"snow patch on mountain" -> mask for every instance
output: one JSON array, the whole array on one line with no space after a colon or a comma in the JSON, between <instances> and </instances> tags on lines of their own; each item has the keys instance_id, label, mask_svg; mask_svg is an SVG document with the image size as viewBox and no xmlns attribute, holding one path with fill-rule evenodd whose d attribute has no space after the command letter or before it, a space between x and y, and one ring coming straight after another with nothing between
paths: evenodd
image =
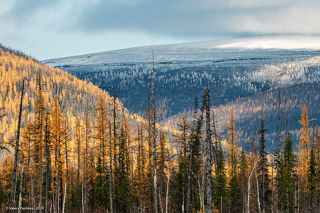
<instances>
[{"instance_id":1,"label":"snow patch on mountain","mask_svg":"<svg viewBox=\"0 0 320 213\"><path fill-rule=\"evenodd\" d=\"M320 50L320 37L280 37L273 38L265 37L259 38L236 39L230 40L216 40L196 42L176 44L160 45L137 47L116 50L62 58L45 60L43 62L51 66L76 65L88 65L106 63L147 63L152 61L152 51L154 51L155 59L156 62L161 62L165 61L169 62L178 61L193 61L222 60L228 58L232 58L237 59L242 58L257 57L261 56L261 52L263 52L262 56L267 57L271 57L276 48L278 50L294 51L301 50Z\"/></svg>"},{"instance_id":2,"label":"snow patch on mountain","mask_svg":"<svg viewBox=\"0 0 320 213\"><path fill-rule=\"evenodd\" d=\"M292 85L299 82L300 83L313 82L320 81L320 74L319 70L320 64L320 56L316 56L307 59L294 61L295 62L289 62L276 65L272 64L273 65L265 65L264 67L260 68L254 72L251 72L248 79L251 81L262 82L269 82L273 85L279 85L283 86L288 85Z\"/></svg>"},{"instance_id":3,"label":"snow patch on mountain","mask_svg":"<svg viewBox=\"0 0 320 213\"><path fill-rule=\"evenodd\" d=\"M216 48L224 48L226 49L231 48L256 49L277 49L296 50L298 49L303 50L301 49L310 50L319 50L320 48L320 37L312 36L279 36L277 37L263 37L244 39L239 39L231 41L229 41L225 43L217 45Z\"/></svg>"}]
</instances>

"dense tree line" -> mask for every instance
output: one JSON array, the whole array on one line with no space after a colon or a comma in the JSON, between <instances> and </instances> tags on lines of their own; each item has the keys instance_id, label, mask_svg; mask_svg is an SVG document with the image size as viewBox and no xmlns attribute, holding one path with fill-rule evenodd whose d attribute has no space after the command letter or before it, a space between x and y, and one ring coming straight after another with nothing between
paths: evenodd
<instances>
[{"instance_id":1,"label":"dense tree line","mask_svg":"<svg viewBox=\"0 0 320 213\"><path fill-rule=\"evenodd\" d=\"M1 210L6 212L8 207L20 208L31 207L46 212L204 212L208 213L215 212L320 212L320 151L320 135L316 128L310 128L310 120L307 106L301 106L300 137L298 146L294 147L289 130L278 134L279 150L271 151L266 148L269 141L265 136L267 131L263 115L257 118L256 122L260 129L248 150L242 149L237 138L237 128L234 117L234 112L230 111L226 131L218 127L219 119L216 111L211 107L212 99L209 89L205 87L202 99L195 99L193 117L189 118L183 114L177 120L175 126L168 128L160 123L162 110L157 103L154 88L154 69L150 74L148 90L148 109L144 119L133 118L116 98L112 98L99 91L95 99L83 98L80 106L73 106L72 110L66 106L66 100L73 97L57 81L31 59L21 58L6 53L7 57L1 59L1 90L0 117L1 121L0 138L1 157L0 162L0 198ZM284 119L287 127L291 119L279 110L279 120ZM88 85L77 83L87 90L94 89ZM31 63L34 71L25 72ZM11 57L15 57L16 61L8 63ZM29 65L21 67L21 62ZM62 84L66 85L68 81L64 80ZM15 125L7 127L11 122ZM16 82L13 86L10 82Z\"/></svg>"}]
</instances>

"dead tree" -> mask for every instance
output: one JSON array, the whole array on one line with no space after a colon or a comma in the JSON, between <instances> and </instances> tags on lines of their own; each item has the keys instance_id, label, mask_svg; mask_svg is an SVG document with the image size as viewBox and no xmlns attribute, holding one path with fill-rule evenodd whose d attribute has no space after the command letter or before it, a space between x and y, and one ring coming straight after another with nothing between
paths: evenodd
<instances>
[{"instance_id":1,"label":"dead tree","mask_svg":"<svg viewBox=\"0 0 320 213\"><path fill-rule=\"evenodd\" d=\"M44 139L45 145L45 153L46 167L46 171L45 176L46 174L45 181L45 212L49 212L48 208L49 196L50 189L51 185L51 159L49 139L50 134L48 124L49 126L48 119L48 114L46 115L45 130L45 135Z\"/></svg>"},{"instance_id":2,"label":"dead tree","mask_svg":"<svg viewBox=\"0 0 320 213\"><path fill-rule=\"evenodd\" d=\"M20 98L20 102L18 118L17 130L16 137L15 149L14 158L14 164L12 176L12 191L11 198L13 203L15 203L15 199L17 186L17 171L19 159L20 143L20 135L21 123L23 106L24 88L24 79L22 82L21 94Z\"/></svg>"},{"instance_id":3,"label":"dead tree","mask_svg":"<svg viewBox=\"0 0 320 213\"><path fill-rule=\"evenodd\" d=\"M210 117L211 119L210 108L210 98L209 89L207 88L205 89L204 100L204 107L206 119L206 128L205 149L205 153L204 151L205 159L205 188L206 195L205 206L205 212L207 213L211 213L212 211L212 200L211 183L212 165L213 163L212 158L213 148L211 138L211 124Z\"/></svg>"},{"instance_id":4,"label":"dead tree","mask_svg":"<svg viewBox=\"0 0 320 213\"><path fill-rule=\"evenodd\" d=\"M3 150L9 151L5 145L4 144L3 137L2 139L3 135L4 134L0 133L0 151ZM5 109L4 108L0 108L0 114L1 112L0 117L0 122L1 120L5 115L4 111Z\"/></svg>"},{"instance_id":5,"label":"dead tree","mask_svg":"<svg viewBox=\"0 0 320 213\"><path fill-rule=\"evenodd\" d=\"M157 151L156 130L156 111L155 106L154 85L155 76L154 61L154 53L152 49L152 58L153 56L152 69L149 77L149 81L148 102L148 108L149 106L148 113L148 117L149 125L151 128L151 135L150 139L152 144L152 152L153 162L152 166L153 176L153 192L154 212L158 213L158 203L157 182Z\"/></svg>"}]
</instances>

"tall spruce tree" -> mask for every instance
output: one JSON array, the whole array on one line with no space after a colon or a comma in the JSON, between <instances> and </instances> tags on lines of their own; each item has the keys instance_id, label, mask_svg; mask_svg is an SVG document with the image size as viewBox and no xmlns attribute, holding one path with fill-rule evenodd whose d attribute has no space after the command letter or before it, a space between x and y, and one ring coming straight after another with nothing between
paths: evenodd
<instances>
[{"instance_id":1,"label":"tall spruce tree","mask_svg":"<svg viewBox=\"0 0 320 213\"><path fill-rule=\"evenodd\" d=\"M316 197L317 187L316 189L317 184L316 169L316 161L315 157L314 146L312 145L310 149L310 152L308 164L308 175L307 188L308 208L311 213L315 212L316 202Z\"/></svg>"},{"instance_id":2,"label":"tall spruce tree","mask_svg":"<svg viewBox=\"0 0 320 213\"><path fill-rule=\"evenodd\" d=\"M194 114L191 133L190 138L189 150L188 155L188 170L187 199L186 212L196 211L200 210L199 183L201 159L200 150L201 141L202 133L201 131L203 123L203 113L202 115L203 110L199 110L198 105L198 100L196 97L195 104Z\"/></svg>"},{"instance_id":3,"label":"tall spruce tree","mask_svg":"<svg viewBox=\"0 0 320 213\"><path fill-rule=\"evenodd\" d=\"M186 210L187 196L188 170L188 156L187 158L188 150L188 146L190 126L189 122L184 114L179 119L177 123L177 127L176 128L178 132L178 134L174 135L175 137L175 142L177 143L178 147L180 147L178 155L178 170L176 176L176 183L177 181L176 190L176 194L175 198L177 199L178 204L177 206L182 209L180 209L181 212L185 212Z\"/></svg>"},{"instance_id":4,"label":"tall spruce tree","mask_svg":"<svg viewBox=\"0 0 320 213\"><path fill-rule=\"evenodd\" d=\"M216 166L215 171L214 192L214 200L215 206L221 213L223 212L227 212L226 203L227 199L227 195L226 186L227 182L225 170L225 158L224 153L220 139L217 143L216 152Z\"/></svg>"},{"instance_id":5,"label":"tall spruce tree","mask_svg":"<svg viewBox=\"0 0 320 213\"><path fill-rule=\"evenodd\" d=\"M128 162L129 159L127 153L128 155L127 144L127 134L126 136L125 131L122 126L120 133L120 139L118 161L118 165L117 170L118 170L115 177L115 198L114 202L116 211L126 213L124 212L129 212L128 205L129 207L129 192L130 188L129 183Z\"/></svg>"},{"instance_id":6,"label":"tall spruce tree","mask_svg":"<svg viewBox=\"0 0 320 213\"><path fill-rule=\"evenodd\" d=\"M284 148L280 156L279 169L277 176L278 181L277 179L278 205L278 209L283 212L287 212L290 213L294 212L295 206L294 207L295 173L295 169L294 171L295 163L295 156L292 149L292 143L290 134L287 134L285 142Z\"/></svg>"},{"instance_id":7,"label":"tall spruce tree","mask_svg":"<svg viewBox=\"0 0 320 213\"><path fill-rule=\"evenodd\" d=\"M271 202L270 177L269 179L268 167L269 165L268 163L267 154L265 150L265 132L266 130L264 126L264 119L261 119L260 124L261 122L260 132L259 130L260 135L259 150L259 154L258 173L259 193L260 206L262 213L269 212L271 212L270 206Z\"/></svg>"}]
</instances>

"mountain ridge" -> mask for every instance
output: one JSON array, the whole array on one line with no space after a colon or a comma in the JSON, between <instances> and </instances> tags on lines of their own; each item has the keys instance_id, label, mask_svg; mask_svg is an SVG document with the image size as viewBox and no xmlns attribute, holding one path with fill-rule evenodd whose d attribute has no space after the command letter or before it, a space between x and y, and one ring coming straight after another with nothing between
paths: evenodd
<instances>
[{"instance_id":1,"label":"mountain ridge","mask_svg":"<svg viewBox=\"0 0 320 213\"><path fill-rule=\"evenodd\" d=\"M85 113L88 112L91 116L90 120L94 119L93 111L95 111L96 106L101 99L104 101L108 110L113 109L113 97L107 92L89 82L83 81L61 69L54 68L41 64L32 58L19 52L4 47L0 47L0 78L1 82L0 89L0 108L4 108L5 116L2 120L1 125L4 134L2 140L8 142L13 141L15 136L14 131L16 127L16 121L18 116L19 102L20 92L23 80L26 86L23 102L24 109L22 118L23 118L22 124L25 125L33 118L34 114L36 100L37 80L40 75L43 80L43 89L44 99L47 104L46 109L50 109L53 105L55 100L57 100L74 134L75 122L80 119L80 123L84 122ZM118 99L115 99L116 103L116 108L120 117L126 117L131 122L136 123L143 122L143 118L136 114L131 114Z\"/></svg>"},{"instance_id":2,"label":"mountain ridge","mask_svg":"<svg viewBox=\"0 0 320 213\"><path fill-rule=\"evenodd\" d=\"M60 58L56 58L43 60L43 63L51 64L53 66L55 65L54 61L57 60L61 61L76 58L82 58L85 63L85 58L89 58L97 56L106 55L105 62L112 54L129 52L130 53L138 52L139 54L135 55L136 57L140 55L141 57L141 51L146 55L139 61L133 58L127 58L122 55L123 61L116 61L119 62L152 62L152 50L155 51L156 60L163 61L161 57L157 59L157 51L161 56L163 49L173 54L179 55L179 52L198 49L199 52L203 51L204 54L207 51L219 52L220 51L253 51L257 50L274 51L284 50L291 51L311 51L320 50L320 37L315 36L311 37L301 36L285 36L265 37L261 37L231 39L222 39L199 41L176 43L172 44L152 45L124 48L99 52L82 54L73 56L68 56ZM207 58L202 60L207 60L211 58ZM180 58L181 61L184 58ZM189 58L184 60L190 60Z\"/></svg>"},{"instance_id":3,"label":"mountain ridge","mask_svg":"<svg viewBox=\"0 0 320 213\"><path fill-rule=\"evenodd\" d=\"M253 103L256 98L268 96L268 92L272 92L277 90L286 91L290 88L294 88L293 92L285 92L291 99L287 101L294 105L288 107L294 112L289 115L294 117L292 131L296 131L299 126L298 119L304 95L299 89L299 85L309 86L313 90L320 84L320 50L294 49L283 50L275 49L245 49L215 48L205 47L205 41L202 48L197 47L193 48L183 47L184 44L170 46L166 45L153 49L155 54L155 69L156 73L155 90L159 104L167 106L167 118L174 117L178 114L193 109L194 97L202 97L203 87L209 87L213 101L214 107L223 111L221 107L238 104L238 109L243 107L241 100L247 100ZM46 61L51 66L62 68L84 80L89 81L117 96L130 111L142 114L147 108L147 86L148 76L152 67L152 54L150 47L142 47L102 53L102 55L96 54L88 58L71 57L67 59ZM308 101L312 117L316 116L316 108L319 104L317 95L313 103ZM241 132L255 134L251 124L247 128L239 127ZM222 112L222 119L226 118L227 114ZM316 90L309 93L316 96ZM251 111L255 111L254 106L250 106ZM193 43L189 46L196 46L198 43ZM242 122L242 126L246 126L246 122ZM267 104L260 105L270 108ZM273 131L275 127L268 127ZM273 114L267 110L268 114Z\"/></svg>"}]
</instances>

